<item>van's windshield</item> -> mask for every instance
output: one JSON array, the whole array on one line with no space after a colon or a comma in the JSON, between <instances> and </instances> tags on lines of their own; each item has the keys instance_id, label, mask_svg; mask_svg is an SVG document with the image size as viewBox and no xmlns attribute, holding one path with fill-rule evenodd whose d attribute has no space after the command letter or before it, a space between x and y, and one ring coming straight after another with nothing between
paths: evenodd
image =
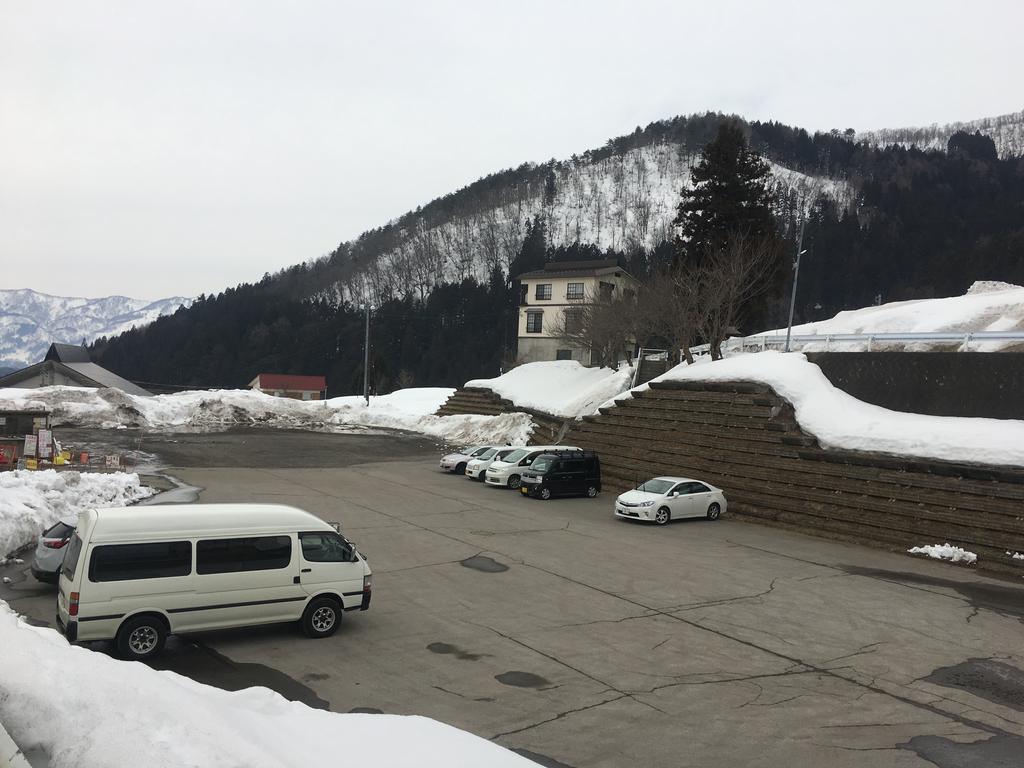
<instances>
[{"instance_id":1,"label":"van's windshield","mask_svg":"<svg viewBox=\"0 0 1024 768\"><path fill-rule=\"evenodd\" d=\"M481 460L485 460L493 458L498 452L496 448L492 448L481 454L477 458Z\"/></svg>"},{"instance_id":2,"label":"van's windshield","mask_svg":"<svg viewBox=\"0 0 1024 768\"><path fill-rule=\"evenodd\" d=\"M541 456L534 460L531 466L531 469L538 472L546 472L553 464L556 459L554 457L546 456Z\"/></svg>"},{"instance_id":3,"label":"van's windshield","mask_svg":"<svg viewBox=\"0 0 1024 768\"><path fill-rule=\"evenodd\" d=\"M527 449L518 449L506 455L502 460L509 463L514 463L519 461L525 457L529 452Z\"/></svg>"},{"instance_id":4,"label":"van's windshield","mask_svg":"<svg viewBox=\"0 0 1024 768\"><path fill-rule=\"evenodd\" d=\"M82 547L82 543L79 536L75 534L68 545L67 551L64 558L62 568L62 573L68 580L73 580L74 578Z\"/></svg>"}]
</instances>

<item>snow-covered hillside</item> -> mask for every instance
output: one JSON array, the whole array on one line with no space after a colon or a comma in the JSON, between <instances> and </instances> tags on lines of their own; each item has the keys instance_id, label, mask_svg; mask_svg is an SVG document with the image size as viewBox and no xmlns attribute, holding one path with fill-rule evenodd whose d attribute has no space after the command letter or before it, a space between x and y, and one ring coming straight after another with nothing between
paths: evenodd
<instances>
[{"instance_id":1,"label":"snow-covered hillside","mask_svg":"<svg viewBox=\"0 0 1024 768\"><path fill-rule=\"evenodd\" d=\"M171 297L154 301L115 296L94 299L54 296L28 289L15 290L0 290L0 366L21 367L40 361L51 342L80 344L84 338L88 343L101 336L110 336L151 322L161 315L172 313L182 306L189 306L193 300L183 297Z\"/></svg>"},{"instance_id":2,"label":"snow-covered hillside","mask_svg":"<svg viewBox=\"0 0 1024 768\"><path fill-rule=\"evenodd\" d=\"M638 246L649 248L668 238L683 187L689 184L691 169L700 155L682 152L680 145L664 142L634 149L597 160L580 157L554 165L554 191L546 197L544 183L500 188L490 194L488 202L430 227L423 217L413 217L415 223L398 230L394 245L363 267L351 285L339 288L344 298L358 300L368 293L374 301L406 292L422 297L439 281L458 282L470 277L484 283L496 266L507 271L523 242L526 220L538 215L546 222L549 242L553 247L577 242L626 251ZM852 201L853 190L846 182L808 175L771 163L772 177L783 199L807 206L818 194L830 195L845 205Z\"/></svg>"},{"instance_id":3,"label":"snow-covered hillside","mask_svg":"<svg viewBox=\"0 0 1024 768\"><path fill-rule=\"evenodd\" d=\"M920 127L875 130L858 133L856 137L858 141L865 141L878 146L900 145L909 147L913 145L921 149L933 149L946 150L949 137L957 131L972 133L979 132L992 138L995 144L998 154L1002 158L1018 157L1024 154L1024 110L1018 112L970 121Z\"/></svg>"}]
</instances>

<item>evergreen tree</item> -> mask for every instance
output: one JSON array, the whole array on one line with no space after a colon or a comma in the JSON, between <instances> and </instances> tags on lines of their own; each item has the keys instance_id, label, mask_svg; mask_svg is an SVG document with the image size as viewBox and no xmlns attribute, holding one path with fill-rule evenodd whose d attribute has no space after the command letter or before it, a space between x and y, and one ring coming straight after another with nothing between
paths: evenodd
<instances>
[{"instance_id":1,"label":"evergreen tree","mask_svg":"<svg viewBox=\"0 0 1024 768\"><path fill-rule=\"evenodd\" d=\"M714 140L704 146L699 164L692 171L693 188L684 188L674 223L681 231L677 244L680 254L688 264L696 264L711 250L724 248L733 234L742 233L749 238L776 237L776 230L772 212L768 164L756 153L749 149L741 128L734 122L721 123Z\"/></svg>"}]
</instances>

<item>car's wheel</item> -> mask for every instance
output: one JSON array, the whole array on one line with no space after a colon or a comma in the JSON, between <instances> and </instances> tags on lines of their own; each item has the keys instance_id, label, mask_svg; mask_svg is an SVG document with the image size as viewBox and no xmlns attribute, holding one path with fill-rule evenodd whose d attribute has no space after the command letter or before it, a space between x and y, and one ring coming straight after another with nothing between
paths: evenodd
<instances>
[{"instance_id":1,"label":"car's wheel","mask_svg":"<svg viewBox=\"0 0 1024 768\"><path fill-rule=\"evenodd\" d=\"M666 507L662 507L657 510L653 521L658 525L665 525L670 521L671 517L670 510Z\"/></svg>"},{"instance_id":2,"label":"car's wheel","mask_svg":"<svg viewBox=\"0 0 1024 768\"><path fill-rule=\"evenodd\" d=\"M587 497L592 498L596 497L599 491L596 486L591 485L587 487L586 493Z\"/></svg>"},{"instance_id":3,"label":"car's wheel","mask_svg":"<svg viewBox=\"0 0 1024 768\"><path fill-rule=\"evenodd\" d=\"M516 490L521 487L521 479L519 475L510 475L508 482L508 487L511 489Z\"/></svg>"},{"instance_id":4,"label":"car's wheel","mask_svg":"<svg viewBox=\"0 0 1024 768\"><path fill-rule=\"evenodd\" d=\"M321 638L330 636L336 631L341 621L342 611L341 607L335 600L328 598L316 598L309 603L304 611L301 623L303 631L310 638Z\"/></svg>"},{"instance_id":5,"label":"car's wheel","mask_svg":"<svg viewBox=\"0 0 1024 768\"><path fill-rule=\"evenodd\" d=\"M465 474L466 465L465 461L456 465L455 474Z\"/></svg>"},{"instance_id":6,"label":"car's wheel","mask_svg":"<svg viewBox=\"0 0 1024 768\"><path fill-rule=\"evenodd\" d=\"M154 615L143 615L128 619L121 625L116 636L115 642L119 655L126 660L145 661L158 655L163 648L166 640L167 631L162 619Z\"/></svg>"},{"instance_id":7,"label":"car's wheel","mask_svg":"<svg viewBox=\"0 0 1024 768\"><path fill-rule=\"evenodd\" d=\"M545 487L539 490L539 497L543 500L549 500L552 494L549 488Z\"/></svg>"},{"instance_id":8,"label":"car's wheel","mask_svg":"<svg viewBox=\"0 0 1024 768\"><path fill-rule=\"evenodd\" d=\"M717 503L712 503L709 507L706 515L708 520L716 520L720 517L721 511L721 506Z\"/></svg>"}]
</instances>

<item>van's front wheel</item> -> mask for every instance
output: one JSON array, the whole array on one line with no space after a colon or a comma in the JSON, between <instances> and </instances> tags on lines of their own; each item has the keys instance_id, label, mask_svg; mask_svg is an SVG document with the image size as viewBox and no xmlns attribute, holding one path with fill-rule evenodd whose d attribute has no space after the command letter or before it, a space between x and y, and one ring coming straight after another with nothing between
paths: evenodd
<instances>
[{"instance_id":1,"label":"van's front wheel","mask_svg":"<svg viewBox=\"0 0 1024 768\"><path fill-rule=\"evenodd\" d=\"M303 631L309 638L321 638L333 635L341 621L341 608L336 601L326 598L317 598L310 602L304 612L301 622Z\"/></svg>"},{"instance_id":2,"label":"van's front wheel","mask_svg":"<svg viewBox=\"0 0 1024 768\"><path fill-rule=\"evenodd\" d=\"M147 615L132 618L123 623L116 636L116 646L120 656L126 660L141 661L149 660L159 654L163 648L166 640L167 632L161 619L154 616Z\"/></svg>"}]
</instances>

